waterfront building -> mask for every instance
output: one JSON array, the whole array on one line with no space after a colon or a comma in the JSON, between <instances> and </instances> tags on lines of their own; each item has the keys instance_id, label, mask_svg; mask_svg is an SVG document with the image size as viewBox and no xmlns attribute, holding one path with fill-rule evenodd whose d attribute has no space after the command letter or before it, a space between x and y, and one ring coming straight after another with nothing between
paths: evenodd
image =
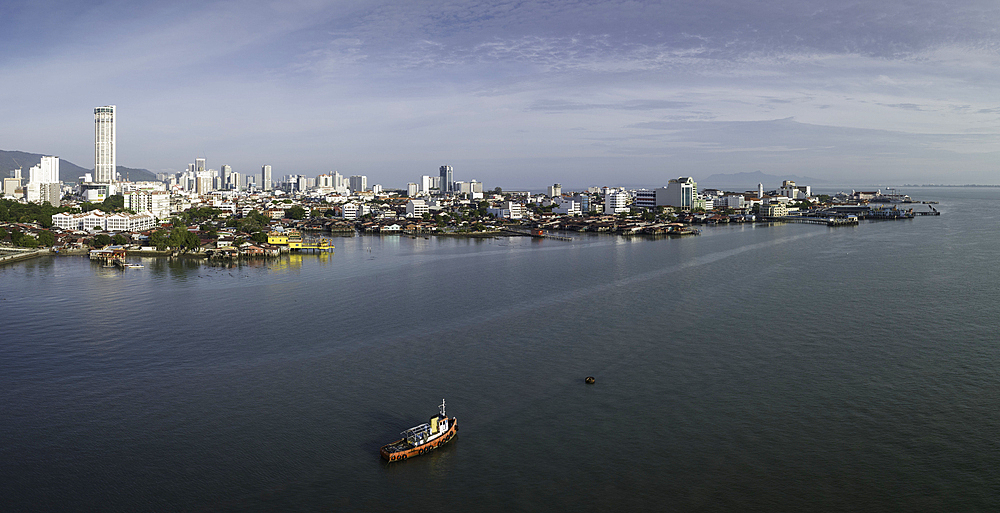
<instances>
[{"instance_id":1,"label":"waterfront building","mask_svg":"<svg viewBox=\"0 0 1000 513\"><path fill-rule=\"evenodd\" d=\"M788 215L788 207L784 204L776 202L774 203L761 204L759 214L765 217L780 217Z\"/></svg>"},{"instance_id":2,"label":"waterfront building","mask_svg":"<svg viewBox=\"0 0 1000 513\"><path fill-rule=\"evenodd\" d=\"M716 202L716 206L737 209L742 209L746 207L745 197L740 194L735 194L731 195L727 195L722 197Z\"/></svg>"},{"instance_id":3,"label":"waterfront building","mask_svg":"<svg viewBox=\"0 0 1000 513\"><path fill-rule=\"evenodd\" d=\"M605 196L604 213L613 215L623 212L627 212L630 210L628 206L629 194L623 190L617 190L615 191L609 191Z\"/></svg>"},{"instance_id":4,"label":"waterfront building","mask_svg":"<svg viewBox=\"0 0 1000 513\"><path fill-rule=\"evenodd\" d=\"M65 213L57 213L52 216L53 225L63 230L87 230L98 229L110 231L123 231L132 232L149 230L158 226L155 217L148 213L132 214L118 213L109 215L98 209L84 213L73 214Z\"/></svg>"},{"instance_id":5,"label":"waterfront building","mask_svg":"<svg viewBox=\"0 0 1000 513\"><path fill-rule=\"evenodd\" d=\"M444 165L439 168L439 174L440 178L439 189L441 193L448 193L453 192L454 186L453 167L448 165Z\"/></svg>"},{"instance_id":6,"label":"waterfront building","mask_svg":"<svg viewBox=\"0 0 1000 513\"><path fill-rule=\"evenodd\" d=\"M272 173L271 166L269 165L263 165L261 172L261 190L268 191L272 190L272 181L271 177Z\"/></svg>"},{"instance_id":7,"label":"waterfront building","mask_svg":"<svg viewBox=\"0 0 1000 513\"><path fill-rule=\"evenodd\" d=\"M105 184L114 182L116 175L116 106L112 105L96 107L94 111L95 119L95 182Z\"/></svg>"},{"instance_id":8,"label":"waterfront building","mask_svg":"<svg viewBox=\"0 0 1000 513\"><path fill-rule=\"evenodd\" d=\"M664 189L657 189L657 206L669 206L686 209L694 208L697 195L697 183L690 177L682 177L669 180L668 186ZM661 190L663 191L662 198L660 192Z\"/></svg>"},{"instance_id":9,"label":"waterfront building","mask_svg":"<svg viewBox=\"0 0 1000 513\"><path fill-rule=\"evenodd\" d=\"M573 216L581 215L582 211L581 204L573 199L561 197L555 197L552 204L556 205L552 211L553 213Z\"/></svg>"},{"instance_id":10,"label":"waterfront building","mask_svg":"<svg viewBox=\"0 0 1000 513\"><path fill-rule=\"evenodd\" d=\"M779 195L794 199L805 199L811 196L811 186L797 186L795 182L790 180L784 180L780 189L779 190Z\"/></svg>"},{"instance_id":11,"label":"waterfront building","mask_svg":"<svg viewBox=\"0 0 1000 513\"><path fill-rule=\"evenodd\" d=\"M498 218L511 219L513 220L522 219L524 215L524 208L522 204L510 201L506 201L501 204L499 208L488 208L488 214Z\"/></svg>"},{"instance_id":12,"label":"waterfront building","mask_svg":"<svg viewBox=\"0 0 1000 513\"><path fill-rule=\"evenodd\" d=\"M410 199L406 205L406 217L422 217L424 214L429 212L429 208L424 200L420 199Z\"/></svg>"},{"instance_id":13,"label":"waterfront building","mask_svg":"<svg viewBox=\"0 0 1000 513\"><path fill-rule=\"evenodd\" d=\"M657 191L653 190L641 189L642 190L635 191L634 206L650 209L656 207L656 199Z\"/></svg>"}]
</instances>

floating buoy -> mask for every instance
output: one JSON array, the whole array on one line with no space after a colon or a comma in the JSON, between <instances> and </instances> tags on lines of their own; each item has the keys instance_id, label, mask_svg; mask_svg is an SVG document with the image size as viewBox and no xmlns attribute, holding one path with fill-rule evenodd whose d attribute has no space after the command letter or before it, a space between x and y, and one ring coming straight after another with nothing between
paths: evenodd
<instances>
[{"instance_id":1,"label":"floating buoy","mask_svg":"<svg viewBox=\"0 0 1000 513\"><path fill-rule=\"evenodd\" d=\"M585 378L585 382L588 384L594 384L595 382L595 378L591 376L589 376Z\"/></svg>"}]
</instances>

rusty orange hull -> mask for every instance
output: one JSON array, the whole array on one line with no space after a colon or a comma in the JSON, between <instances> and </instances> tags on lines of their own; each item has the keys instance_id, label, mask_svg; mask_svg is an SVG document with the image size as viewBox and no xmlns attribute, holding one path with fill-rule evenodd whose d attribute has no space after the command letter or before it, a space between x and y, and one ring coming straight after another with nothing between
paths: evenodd
<instances>
[{"instance_id":1,"label":"rusty orange hull","mask_svg":"<svg viewBox=\"0 0 1000 513\"><path fill-rule=\"evenodd\" d=\"M381 448L380 453L383 459L391 462L402 461L426 453L439 447L452 440L457 434L458 426L457 419L453 417L449 419L449 429L440 436L419 446L414 446L400 450L392 450L402 444L405 440L402 439L386 445Z\"/></svg>"}]
</instances>

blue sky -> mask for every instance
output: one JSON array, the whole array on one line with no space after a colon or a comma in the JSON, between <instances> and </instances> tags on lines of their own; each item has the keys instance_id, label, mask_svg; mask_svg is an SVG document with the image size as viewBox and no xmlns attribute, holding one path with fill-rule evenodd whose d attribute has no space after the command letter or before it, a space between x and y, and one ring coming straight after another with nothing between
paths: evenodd
<instances>
[{"instance_id":1,"label":"blue sky","mask_svg":"<svg viewBox=\"0 0 1000 513\"><path fill-rule=\"evenodd\" d=\"M479 179L489 188L607 185L657 186L673 177L759 171L769 174L809 176L837 183L1000 183L1000 36L1000 4L990 1L920 1L838 2L803 0L641 2L637 1L285 1L275 2L3 2L0 6L0 75L4 122L0 127L0 149L56 154L85 167L93 167L93 107L108 104L118 105L119 164L159 171L179 171L202 155L213 169L227 163L244 174L271 164L275 174L366 174L370 182L398 188L449 163L459 180Z\"/></svg>"}]
</instances>

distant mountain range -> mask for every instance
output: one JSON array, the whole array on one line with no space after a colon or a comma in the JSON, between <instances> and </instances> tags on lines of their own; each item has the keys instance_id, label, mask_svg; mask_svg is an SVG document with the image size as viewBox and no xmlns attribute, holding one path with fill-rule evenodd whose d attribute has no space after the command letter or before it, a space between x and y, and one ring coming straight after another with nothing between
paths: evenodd
<instances>
[{"instance_id":1,"label":"distant mountain range","mask_svg":"<svg viewBox=\"0 0 1000 513\"><path fill-rule=\"evenodd\" d=\"M29 175L29 169L33 166L39 164L43 154L36 154L18 151L10 151L0 150L0 177L6 178L10 176L9 172L17 168L22 168L22 175L26 180ZM59 168L59 177L62 182L75 183L86 173L93 173L93 169L86 169L60 157ZM131 181L142 181L155 180L155 174L145 169L128 168L118 165L117 170L123 178L127 178Z\"/></svg>"},{"instance_id":2,"label":"distant mountain range","mask_svg":"<svg viewBox=\"0 0 1000 513\"><path fill-rule=\"evenodd\" d=\"M698 181L699 189L710 188L723 188L743 190L755 190L759 183L764 185L765 190L779 188L783 180L791 180L800 185L811 185L827 183L826 181L818 179L793 175L776 176L763 173L759 170L754 172L744 172L729 174L714 174Z\"/></svg>"}]
</instances>

